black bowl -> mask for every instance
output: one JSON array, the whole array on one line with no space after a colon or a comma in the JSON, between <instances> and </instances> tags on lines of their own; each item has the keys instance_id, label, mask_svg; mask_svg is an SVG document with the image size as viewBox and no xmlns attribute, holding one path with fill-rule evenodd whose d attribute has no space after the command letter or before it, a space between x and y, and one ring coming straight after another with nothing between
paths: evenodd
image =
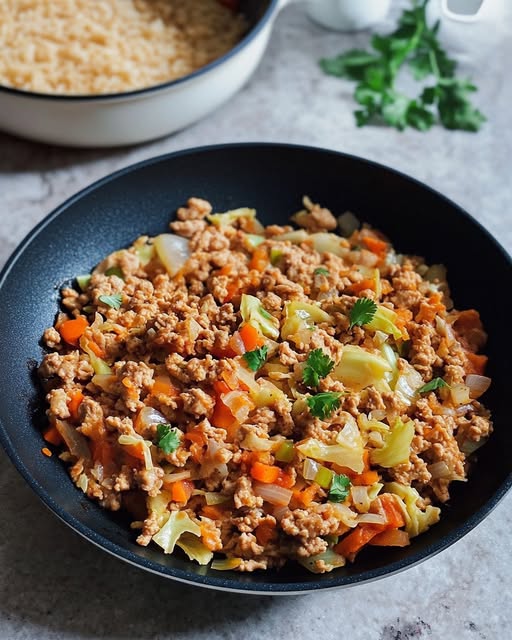
<instances>
[{"instance_id":1,"label":"black bowl","mask_svg":"<svg viewBox=\"0 0 512 640\"><path fill-rule=\"evenodd\" d=\"M0 350L1 374L0 439L16 467L45 504L75 531L111 554L159 575L203 586L250 593L297 593L361 583L395 573L423 560L448 547L478 524L496 505L512 484L512 431L509 424L510 367L512 352L507 326L511 316L512 262L503 249L475 220L449 200L419 182L383 166L362 159L330 151L289 145L239 144L184 151L148 160L113 174L77 194L43 220L19 246L0 275ZM47 458L40 452L44 444L38 429L44 420L44 402L33 371L43 355L40 339L44 329L53 323L61 285L81 273L88 272L109 252L131 243L138 235L162 233L176 208L192 195L209 199L218 211L243 206L255 207L263 223L284 223L300 206L303 193L339 213L349 210L386 233L400 252L424 255L430 263L443 262L447 267L456 307L479 309L490 338L487 347L493 384L485 399L494 416L495 432L487 445L479 451L478 461L468 482L455 486L451 503L443 508L441 522L404 549L364 549L355 564L318 577L295 565L282 570L244 574L216 572L190 562L180 555L165 556L154 547L138 547L124 517L101 509L74 487L58 457Z\"/></svg>"}]
</instances>

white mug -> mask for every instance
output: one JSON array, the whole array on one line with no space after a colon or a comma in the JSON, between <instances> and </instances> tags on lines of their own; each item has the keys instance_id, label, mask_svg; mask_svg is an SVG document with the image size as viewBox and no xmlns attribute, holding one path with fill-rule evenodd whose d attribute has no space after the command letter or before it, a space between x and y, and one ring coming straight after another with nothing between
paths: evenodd
<instances>
[{"instance_id":1,"label":"white mug","mask_svg":"<svg viewBox=\"0 0 512 640\"><path fill-rule=\"evenodd\" d=\"M308 14L314 21L327 28L340 31L353 31L365 29L384 20L389 10L391 0L308 0L306 7Z\"/></svg>"}]
</instances>

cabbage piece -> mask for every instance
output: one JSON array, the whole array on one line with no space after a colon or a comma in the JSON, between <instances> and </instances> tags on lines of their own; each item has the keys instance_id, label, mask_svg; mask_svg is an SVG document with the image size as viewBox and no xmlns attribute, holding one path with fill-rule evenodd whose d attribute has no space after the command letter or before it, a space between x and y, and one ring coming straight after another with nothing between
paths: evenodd
<instances>
[{"instance_id":1,"label":"cabbage piece","mask_svg":"<svg viewBox=\"0 0 512 640\"><path fill-rule=\"evenodd\" d=\"M393 336L396 340L402 338L402 332L395 324L398 317L394 311L381 305L377 305L377 310L371 322L364 325L365 329L370 329L376 331L378 330Z\"/></svg>"},{"instance_id":2,"label":"cabbage piece","mask_svg":"<svg viewBox=\"0 0 512 640\"><path fill-rule=\"evenodd\" d=\"M142 445L143 449L144 461L146 470L150 470L153 469L153 465L151 453L151 448L152 442L145 440L138 434L130 435L124 434L119 436L118 441L119 445Z\"/></svg>"},{"instance_id":3,"label":"cabbage piece","mask_svg":"<svg viewBox=\"0 0 512 640\"><path fill-rule=\"evenodd\" d=\"M330 571L336 568L342 567L345 565L346 561L344 557L336 553L332 548L329 548L325 551L306 558L301 558L297 561L308 570L313 573L322 573ZM322 564L319 568L316 563L321 560Z\"/></svg>"},{"instance_id":4,"label":"cabbage piece","mask_svg":"<svg viewBox=\"0 0 512 640\"><path fill-rule=\"evenodd\" d=\"M148 496L146 501L148 513L156 516L158 526L161 528L169 518L170 514L167 508L172 499L170 493L162 489L159 494L155 496Z\"/></svg>"},{"instance_id":5,"label":"cabbage piece","mask_svg":"<svg viewBox=\"0 0 512 640\"><path fill-rule=\"evenodd\" d=\"M314 249L320 253L330 253L339 256L345 256L350 252L350 248L347 245L347 241L339 236L332 233L322 232L309 234L309 238L312 240Z\"/></svg>"},{"instance_id":6,"label":"cabbage piece","mask_svg":"<svg viewBox=\"0 0 512 640\"><path fill-rule=\"evenodd\" d=\"M196 560L201 565L206 565L213 559L213 552L207 548L201 540L194 534L186 532L185 531L175 543L186 553L190 560Z\"/></svg>"},{"instance_id":7,"label":"cabbage piece","mask_svg":"<svg viewBox=\"0 0 512 640\"><path fill-rule=\"evenodd\" d=\"M265 241L265 237L261 235L250 234L246 234L244 238L244 242L246 246L250 249L254 249L258 246Z\"/></svg>"},{"instance_id":8,"label":"cabbage piece","mask_svg":"<svg viewBox=\"0 0 512 640\"><path fill-rule=\"evenodd\" d=\"M413 401L419 388L423 386L424 382L421 375L413 366L408 363L406 363L403 367L398 376L394 385L394 390L401 400L409 406Z\"/></svg>"},{"instance_id":9,"label":"cabbage piece","mask_svg":"<svg viewBox=\"0 0 512 640\"><path fill-rule=\"evenodd\" d=\"M371 463L380 465L381 467L390 468L409 460L411 444L415 432L414 423L411 421L404 423L398 418L393 427L384 437L384 446L379 449L373 449L370 454Z\"/></svg>"},{"instance_id":10,"label":"cabbage piece","mask_svg":"<svg viewBox=\"0 0 512 640\"><path fill-rule=\"evenodd\" d=\"M316 305L300 301L292 301L285 304L285 321L281 330L281 335L282 339L287 339L288 337L296 335L305 330L309 330L314 327L314 323L329 322L333 322L333 317Z\"/></svg>"},{"instance_id":11,"label":"cabbage piece","mask_svg":"<svg viewBox=\"0 0 512 640\"><path fill-rule=\"evenodd\" d=\"M275 240L282 241L288 241L294 244L300 244L306 241L311 236L303 229L299 229L301 230L296 230L282 234L274 238Z\"/></svg>"},{"instance_id":12,"label":"cabbage piece","mask_svg":"<svg viewBox=\"0 0 512 640\"><path fill-rule=\"evenodd\" d=\"M358 427L353 418L347 421L342 431L337 435L336 444L328 445L314 438L308 438L296 447L303 455L318 461L331 462L341 466L347 467L360 474L364 469L363 455L364 445Z\"/></svg>"},{"instance_id":13,"label":"cabbage piece","mask_svg":"<svg viewBox=\"0 0 512 640\"><path fill-rule=\"evenodd\" d=\"M100 375L111 375L113 372L109 365L102 359L98 357L90 347L87 338L83 335L80 339L79 343L81 348L89 357L90 363L94 370L95 374Z\"/></svg>"},{"instance_id":14,"label":"cabbage piece","mask_svg":"<svg viewBox=\"0 0 512 640\"><path fill-rule=\"evenodd\" d=\"M224 558L222 559L218 559L213 561L211 565L211 569L221 571L229 570L233 570L240 566L242 559L240 558Z\"/></svg>"},{"instance_id":15,"label":"cabbage piece","mask_svg":"<svg viewBox=\"0 0 512 640\"><path fill-rule=\"evenodd\" d=\"M251 208L243 207L227 211L224 213L215 213L206 216L207 220L216 226L220 228L232 225L240 218L246 218L254 222L254 227L250 230L256 232L262 229L261 224L256 219L256 210Z\"/></svg>"},{"instance_id":16,"label":"cabbage piece","mask_svg":"<svg viewBox=\"0 0 512 640\"><path fill-rule=\"evenodd\" d=\"M385 374L392 371L391 365L381 356L370 352L361 347L353 345L344 345L340 361L331 374L334 378L342 381L345 386L356 391L361 390L373 384L378 390L386 390L387 384L385 378Z\"/></svg>"},{"instance_id":17,"label":"cabbage piece","mask_svg":"<svg viewBox=\"0 0 512 640\"><path fill-rule=\"evenodd\" d=\"M391 482L384 485L385 492L389 492L394 494L400 498L400 502L406 522L406 530L411 538L416 536L426 531L432 525L438 522L440 518L440 508L428 505L423 512L416 504L420 496L416 489L401 484L397 482Z\"/></svg>"},{"instance_id":18,"label":"cabbage piece","mask_svg":"<svg viewBox=\"0 0 512 640\"><path fill-rule=\"evenodd\" d=\"M240 308L241 315L244 322L252 325L267 337L275 339L279 338L279 321L268 312L264 308L259 299L254 296L246 294L242 294Z\"/></svg>"},{"instance_id":19,"label":"cabbage piece","mask_svg":"<svg viewBox=\"0 0 512 640\"><path fill-rule=\"evenodd\" d=\"M384 374L385 379L390 385L393 388L397 380L399 374L398 367L398 355L389 344L383 343L381 347L381 352L384 358L389 364L391 367L391 371Z\"/></svg>"},{"instance_id":20,"label":"cabbage piece","mask_svg":"<svg viewBox=\"0 0 512 640\"><path fill-rule=\"evenodd\" d=\"M154 239L154 246L158 257L164 266L170 277L174 277L180 270L190 256L190 251L188 239L172 234L161 234Z\"/></svg>"},{"instance_id":21,"label":"cabbage piece","mask_svg":"<svg viewBox=\"0 0 512 640\"><path fill-rule=\"evenodd\" d=\"M155 248L153 244L149 244L146 242L136 242L134 245L135 254L138 258L141 266L146 266L153 258L155 254Z\"/></svg>"},{"instance_id":22,"label":"cabbage piece","mask_svg":"<svg viewBox=\"0 0 512 640\"><path fill-rule=\"evenodd\" d=\"M165 554L169 554L173 552L176 543L183 533L188 532L198 537L201 535L201 530L198 524L194 523L191 519L185 512L177 511L172 511L168 519L162 527L151 539L162 548Z\"/></svg>"}]
</instances>

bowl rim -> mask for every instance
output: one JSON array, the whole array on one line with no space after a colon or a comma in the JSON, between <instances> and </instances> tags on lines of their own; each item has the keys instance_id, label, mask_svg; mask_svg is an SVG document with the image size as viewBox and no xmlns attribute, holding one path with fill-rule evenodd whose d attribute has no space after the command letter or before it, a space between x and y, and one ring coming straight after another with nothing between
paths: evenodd
<instances>
[{"instance_id":1,"label":"bowl rim","mask_svg":"<svg viewBox=\"0 0 512 640\"><path fill-rule=\"evenodd\" d=\"M233 48L211 62L187 75L165 82L150 86L123 92L99 94L58 94L35 92L0 84L0 97L2 93L13 96L38 100L48 100L62 102L104 102L121 101L125 99L136 98L159 92L195 79L211 71L236 55L257 37L277 10L281 0L271 0L265 12L258 21Z\"/></svg>"},{"instance_id":2,"label":"bowl rim","mask_svg":"<svg viewBox=\"0 0 512 640\"><path fill-rule=\"evenodd\" d=\"M45 505L62 521L78 534L110 554L132 565L139 567L157 575L184 583L223 591L259 595L295 595L328 590L361 584L393 575L418 564L444 550L459 540L485 519L504 497L512 486L512 470L488 501L469 518L438 541L407 557L384 566L369 570L355 576L337 576L334 572L332 580L285 582L238 583L233 578L208 576L169 567L140 556L108 539L82 523L55 502L51 495L33 478L11 442L7 430L0 420L0 442L16 469ZM122 176L158 163L186 156L225 150L271 149L321 153L343 158L392 173L441 199L476 226L512 268L512 257L496 239L482 224L453 201L428 185L400 171L366 158L326 148L294 144L266 142L246 142L218 144L189 148L148 158L120 169L103 177L77 192L53 210L29 231L10 256L0 272L0 294L4 283L19 258L34 239L52 222L78 200Z\"/></svg>"}]
</instances>

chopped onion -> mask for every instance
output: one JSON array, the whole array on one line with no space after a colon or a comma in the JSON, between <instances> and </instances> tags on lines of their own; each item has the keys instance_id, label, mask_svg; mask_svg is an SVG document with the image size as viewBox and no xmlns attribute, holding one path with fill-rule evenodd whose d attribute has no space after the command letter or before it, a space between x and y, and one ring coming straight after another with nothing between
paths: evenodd
<instances>
[{"instance_id":1,"label":"chopped onion","mask_svg":"<svg viewBox=\"0 0 512 640\"><path fill-rule=\"evenodd\" d=\"M253 489L255 494L261 497L266 501L274 505L280 506L284 506L288 505L293 494L291 490L284 488L274 484L269 484L257 482L253 482Z\"/></svg>"},{"instance_id":2,"label":"chopped onion","mask_svg":"<svg viewBox=\"0 0 512 640\"><path fill-rule=\"evenodd\" d=\"M353 504L357 511L361 513L366 513L370 506L370 500L368 494L368 486L359 486L353 485L350 490Z\"/></svg>"},{"instance_id":3,"label":"chopped onion","mask_svg":"<svg viewBox=\"0 0 512 640\"><path fill-rule=\"evenodd\" d=\"M243 448L252 451L270 451L275 446L276 442L271 440L267 438L261 438L251 431L245 437L240 444Z\"/></svg>"},{"instance_id":4,"label":"chopped onion","mask_svg":"<svg viewBox=\"0 0 512 640\"><path fill-rule=\"evenodd\" d=\"M280 506L275 506L273 510L272 509L272 514L276 519L279 523L285 515L289 512L289 507L284 505Z\"/></svg>"},{"instance_id":5,"label":"chopped onion","mask_svg":"<svg viewBox=\"0 0 512 640\"><path fill-rule=\"evenodd\" d=\"M188 479L191 477L191 471L187 470L179 472L166 474L165 474L163 478L165 482L175 482L183 480Z\"/></svg>"},{"instance_id":6,"label":"chopped onion","mask_svg":"<svg viewBox=\"0 0 512 640\"><path fill-rule=\"evenodd\" d=\"M64 420L56 419L55 422L55 426L60 435L63 439L71 454L79 459L90 460L91 456L88 444L86 438L80 433L68 422Z\"/></svg>"},{"instance_id":7,"label":"chopped onion","mask_svg":"<svg viewBox=\"0 0 512 640\"><path fill-rule=\"evenodd\" d=\"M244 343L238 331L236 331L233 335L229 341L229 347L238 355L243 355L246 351Z\"/></svg>"},{"instance_id":8,"label":"chopped onion","mask_svg":"<svg viewBox=\"0 0 512 640\"><path fill-rule=\"evenodd\" d=\"M305 458L303 465L303 470L302 474L305 480L314 481L320 467L319 463L318 463L311 459Z\"/></svg>"},{"instance_id":9,"label":"chopped onion","mask_svg":"<svg viewBox=\"0 0 512 640\"><path fill-rule=\"evenodd\" d=\"M117 381L117 377L113 374L95 374L91 380L94 384L107 393L114 393L113 384Z\"/></svg>"},{"instance_id":10,"label":"chopped onion","mask_svg":"<svg viewBox=\"0 0 512 640\"><path fill-rule=\"evenodd\" d=\"M85 473L81 473L78 478L77 482L76 483L79 488L85 493L87 492L88 484L88 479Z\"/></svg>"},{"instance_id":11,"label":"chopped onion","mask_svg":"<svg viewBox=\"0 0 512 640\"><path fill-rule=\"evenodd\" d=\"M226 496L217 492L206 492L204 493L206 504L210 506L220 504L225 502L230 499Z\"/></svg>"},{"instance_id":12,"label":"chopped onion","mask_svg":"<svg viewBox=\"0 0 512 640\"><path fill-rule=\"evenodd\" d=\"M472 399L478 398L486 392L489 387L491 383L491 378L485 376L474 374L469 374L466 378L466 384L469 389L469 394Z\"/></svg>"},{"instance_id":13,"label":"chopped onion","mask_svg":"<svg viewBox=\"0 0 512 640\"><path fill-rule=\"evenodd\" d=\"M254 405L247 392L235 390L221 395L222 402L227 406L234 417L239 423L245 422L250 412L254 409Z\"/></svg>"},{"instance_id":14,"label":"chopped onion","mask_svg":"<svg viewBox=\"0 0 512 640\"><path fill-rule=\"evenodd\" d=\"M381 421L382 420L386 417L386 411L384 410L372 410L368 415L368 419L371 420Z\"/></svg>"},{"instance_id":15,"label":"chopped onion","mask_svg":"<svg viewBox=\"0 0 512 640\"><path fill-rule=\"evenodd\" d=\"M452 473L449 468L445 461L440 461L430 465L429 464L427 468L433 479L443 478L450 477Z\"/></svg>"},{"instance_id":16,"label":"chopped onion","mask_svg":"<svg viewBox=\"0 0 512 640\"><path fill-rule=\"evenodd\" d=\"M172 234L161 234L154 239L154 246L160 260L171 277L175 276L183 266L190 256L189 241L185 238Z\"/></svg>"},{"instance_id":17,"label":"chopped onion","mask_svg":"<svg viewBox=\"0 0 512 640\"><path fill-rule=\"evenodd\" d=\"M460 449L467 457L473 453L477 450L487 442L487 438L480 438L479 442L468 439L464 440L464 442L460 445Z\"/></svg>"},{"instance_id":18,"label":"chopped onion","mask_svg":"<svg viewBox=\"0 0 512 640\"><path fill-rule=\"evenodd\" d=\"M367 524L381 524L383 525L387 523L386 516L381 514L368 513L364 513L357 516L357 520L358 524L364 523Z\"/></svg>"},{"instance_id":19,"label":"chopped onion","mask_svg":"<svg viewBox=\"0 0 512 640\"><path fill-rule=\"evenodd\" d=\"M455 384L450 387L450 394L453 402L457 405L462 405L467 404L470 400L470 391L469 387L463 384Z\"/></svg>"},{"instance_id":20,"label":"chopped onion","mask_svg":"<svg viewBox=\"0 0 512 640\"><path fill-rule=\"evenodd\" d=\"M167 422L166 418L158 411L152 407L148 406L144 406L141 410L137 416L135 423L135 430L138 432L144 429L144 430L154 425L162 424L166 424Z\"/></svg>"},{"instance_id":21,"label":"chopped onion","mask_svg":"<svg viewBox=\"0 0 512 640\"><path fill-rule=\"evenodd\" d=\"M216 460L217 453L224 447L214 440L210 438L208 440L208 444L205 456L205 462L201 465L199 477L204 478L208 477L216 470L222 479L228 475L228 468L226 463Z\"/></svg>"}]
</instances>

